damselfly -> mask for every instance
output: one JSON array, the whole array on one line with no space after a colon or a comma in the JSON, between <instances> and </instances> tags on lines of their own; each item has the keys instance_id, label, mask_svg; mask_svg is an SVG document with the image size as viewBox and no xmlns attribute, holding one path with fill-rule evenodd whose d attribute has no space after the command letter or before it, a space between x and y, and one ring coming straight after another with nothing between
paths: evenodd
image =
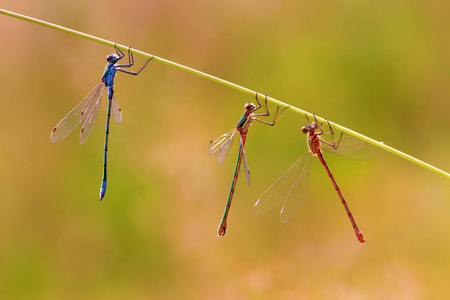
<instances>
[{"instance_id":1,"label":"damselfly","mask_svg":"<svg viewBox=\"0 0 450 300\"><path fill-rule=\"evenodd\" d=\"M121 68L128 68L134 65L134 59L129 46L128 53L128 64L121 65L117 63L124 57L124 53L115 46L116 53L108 55L106 59L108 63L104 72L100 83L86 96L84 100L68 113L55 127L52 131L50 138L52 142L56 143L63 139L79 125L81 125L80 140L80 144L84 143L90 134L99 112L101 104L102 96L106 88L108 88L108 103L106 127L105 133L104 154L103 165L102 182L100 190L100 202L106 194L107 176L107 155L108 147L109 127L111 112L116 123L120 123L122 119L122 111L114 96L114 79L117 71L132 75L137 75L146 67L148 63L153 57L148 60L138 72L133 72Z\"/></svg>"},{"instance_id":2,"label":"damselfly","mask_svg":"<svg viewBox=\"0 0 450 300\"><path fill-rule=\"evenodd\" d=\"M230 151L234 137L239 133L239 151L232 181L224 213L218 229L218 236L224 236L227 228L227 219L231 204L232 199L240 169L241 163L243 160L245 174L249 187L250 185L250 174L244 148L247 134L250 125L253 120L272 126L275 125L282 114L288 107L284 108L278 116L279 108L278 106L273 122L271 123L259 119L256 117L266 116L270 116L270 114L267 102L267 94L265 101L266 113L257 114L253 113L262 107L262 106L258 98L258 93L256 93L256 99L258 106L252 103L245 104L245 109L244 114L235 128L227 133L213 139L209 142L209 154L217 156L218 162L220 165L225 159Z\"/></svg>"},{"instance_id":3,"label":"damselfly","mask_svg":"<svg viewBox=\"0 0 450 300\"><path fill-rule=\"evenodd\" d=\"M357 153L364 148L372 150L375 148L365 142L358 140L358 143L352 143L348 142L341 145L343 134L342 132L339 140L335 141L334 137L334 133L328 120L327 121L330 132L324 132L321 127L323 123L319 123L314 115L315 122L310 123L308 118L308 125L302 127L302 132L307 134L308 149L307 153L297 160L287 172L286 172L263 193L254 205L254 210L256 214L263 214L278 204L283 203L280 215L282 222L287 223L299 210L302 202L305 197L309 182L310 166L313 157L317 156L327 172L352 224L355 233L360 243L364 243L365 239L358 228L346 202L330 170L327 165L323 156L322 151L344 156L356 154L356 159L365 159L376 156L379 156L380 152L374 151L366 157L363 155L371 151L364 151L362 156ZM331 135L332 142L328 142L321 138L322 133ZM324 143L325 147L321 148Z\"/></svg>"}]
</instances>

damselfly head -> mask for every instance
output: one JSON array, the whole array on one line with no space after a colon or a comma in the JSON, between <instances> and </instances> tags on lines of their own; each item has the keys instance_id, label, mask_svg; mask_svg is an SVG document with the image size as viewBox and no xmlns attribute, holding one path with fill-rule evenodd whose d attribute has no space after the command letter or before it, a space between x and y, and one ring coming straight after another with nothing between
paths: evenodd
<instances>
[{"instance_id":1,"label":"damselfly head","mask_svg":"<svg viewBox=\"0 0 450 300\"><path fill-rule=\"evenodd\" d=\"M316 129L317 128L317 124L314 122L312 122L312 123L302 127L302 132L304 133L308 133L308 132Z\"/></svg>"},{"instance_id":2,"label":"damselfly head","mask_svg":"<svg viewBox=\"0 0 450 300\"><path fill-rule=\"evenodd\" d=\"M110 63L116 63L119 59L119 57L115 54L111 54L107 56L106 60Z\"/></svg>"},{"instance_id":3,"label":"damselfly head","mask_svg":"<svg viewBox=\"0 0 450 300\"><path fill-rule=\"evenodd\" d=\"M257 107L252 103L246 103L248 104L244 104L246 105L244 106L246 110L250 112L255 111L253 110Z\"/></svg>"}]
</instances>

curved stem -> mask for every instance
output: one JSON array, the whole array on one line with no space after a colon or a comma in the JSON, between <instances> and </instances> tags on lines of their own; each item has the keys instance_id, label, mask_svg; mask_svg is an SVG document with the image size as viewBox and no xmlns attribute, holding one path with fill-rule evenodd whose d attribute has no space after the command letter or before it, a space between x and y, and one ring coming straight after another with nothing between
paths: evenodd
<instances>
[{"instance_id":1,"label":"curved stem","mask_svg":"<svg viewBox=\"0 0 450 300\"><path fill-rule=\"evenodd\" d=\"M2 14L29 22L67 33L105 45L112 47L116 46L118 48L124 51L128 51L129 47L107 40L78 31L30 17L2 9L0 9L0 14ZM217 77L197 70L171 61L142 51L136 50L131 48L129 52L149 59L153 57L153 60L179 69L229 87L252 96L257 92L244 87ZM450 174L446 172L420 160L387 145L381 142L377 141L345 127L330 121L333 126L341 131L385 150L425 168L450 179ZM267 96L267 100L275 104L293 111L300 114L308 116L312 118L313 114L276 99ZM326 119L323 118L316 115L315 117L322 122L326 122Z\"/></svg>"}]
</instances>

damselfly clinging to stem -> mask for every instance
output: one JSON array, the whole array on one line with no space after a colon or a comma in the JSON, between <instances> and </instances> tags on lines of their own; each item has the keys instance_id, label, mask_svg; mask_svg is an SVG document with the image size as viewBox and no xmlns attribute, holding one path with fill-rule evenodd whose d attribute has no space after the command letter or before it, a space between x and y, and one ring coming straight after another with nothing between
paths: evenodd
<instances>
[{"instance_id":1,"label":"damselfly clinging to stem","mask_svg":"<svg viewBox=\"0 0 450 300\"><path fill-rule=\"evenodd\" d=\"M122 116L121 109L114 96L114 81L117 71L132 75L137 75L146 67L148 63L153 57L147 60L143 67L137 72L121 69L128 68L134 65L133 55L130 51L131 47L128 48L128 64L121 65L117 63L124 57L124 53L115 46L116 53L108 55L106 59L108 63L104 72L100 83L86 96L84 100L68 113L55 127L51 133L50 140L55 143L63 139L79 125L81 125L80 144L84 143L90 134L99 112L101 104L102 96L106 88L108 88L108 102L107 117L105 135L102 184L100 190L100 202L106 194L107 176L107 160L108 142L110 118L111 112L117 124L121 122Z\"/></svg>"},{"instance_id":2,"label":"damselfly clinging to stem","mask_svg":"<svg viewBox=\"0 0 450 300\"><path fill-rule=\"evenodd\" d=\"M307 141L309 149L305 155L298 159L290 169L286 172L263 193L254 205L254 210L256 214L263 214L279 203L283 203L280 215L283 222L289 222L293 216L297 213L305 196L309 181L310 165L313 157L317 156L327 172L352 224L355 233L360 243L364 243L365 239L357 226L345 200L334 178L323 157L322 150L330 153L337 152L343 137L343 132L336 142L334 138L334 133L328 120L327 121L330 132L325 132L321 129L322 123L319 123L314 115L315 121L311 123L306 115L308 121L308 125L302 127L302 132L307 134ZM362 149L364 144L361 141L357 144L350 144L345 146L346 155L352 154ZM327 134L331 135L332 142L325 141L320 135ZM327 146L322 148L322 143Z\"/></svg>"},{"instance_id":3,"label":"damselfly clinging to stem","mask_svg":"<svg viewBox=\"0 0 450 300\"><path fill-rule=\"evenodd\" d=\"M229 132L211 140L209 144L209 154L217 156L219 165L223 162L230 151L234 137L239 133L239 151L232 181L224 213L218 229L218 236L224 236L227 228L227 219L231 204L231 203L240 169L241 162L243 161L245 174L249 187L250 185L250 174L244 148L245 143L248 130L253 120L272 126L275 125L282 114L289 106L283 109L278 116L279 108L278 106L273 122L271 123L259 119L256 117L266 116L270 116L270 114L267 102L267 94L265 99L266 113L255 114L256 111L262 107L262 106L258 98L258 93L256 93L256 99L258 106L252 103L245 104L245 109L244 114L234 129Z\"/></svg>"}]
</instances>

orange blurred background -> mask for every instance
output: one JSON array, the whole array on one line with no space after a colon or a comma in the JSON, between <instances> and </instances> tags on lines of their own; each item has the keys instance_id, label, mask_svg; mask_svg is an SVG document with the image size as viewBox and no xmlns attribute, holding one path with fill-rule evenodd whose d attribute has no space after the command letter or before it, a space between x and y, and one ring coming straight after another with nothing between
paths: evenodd
<instances>
[{"instance_id":1,"label":"orange blurred background","mask_svg":"<svg viewBox=\"0 0 450 300\"><path fill-rule=\"evenodd\" d=\"M232 129L241 117L244 104L254 99L231 89L153 61L138 77L118 73L114 93L123 110L123 124L111 123L108 163L108 191L102 204L98 200L102 167L106 101L87 143L79 145L78 129L58 144L50 143L50 131L100 81L107 57L114 49L0 14L0 39L2 43L0 82L0 299L303 299L429 299L449 295L450 268L449 180L391 154L373 161L356 162L324 155L367 242L360 246L332 184L318 161L313 163L309 193L299 214L289 224L281 224L278 209L260 217L253 214L255 200L308 149L300 129L306 118L288 111L274 128L259 123L252 125L245 146L252 174L252 188L247 187L244 180L238 181L225 238L217 238L216 231L224 209L237 154L237 141L227 160L221 166L207 151L209 140ZM120 43L188 66L263 93L339 123L449 172L450 50L450 5L449 1L372 1L354 0L330 1L192 1L181 6L180 1L2 1L0 7ZM135 56L136 71L146 60Z\"/></svg>"}]
</instances>

